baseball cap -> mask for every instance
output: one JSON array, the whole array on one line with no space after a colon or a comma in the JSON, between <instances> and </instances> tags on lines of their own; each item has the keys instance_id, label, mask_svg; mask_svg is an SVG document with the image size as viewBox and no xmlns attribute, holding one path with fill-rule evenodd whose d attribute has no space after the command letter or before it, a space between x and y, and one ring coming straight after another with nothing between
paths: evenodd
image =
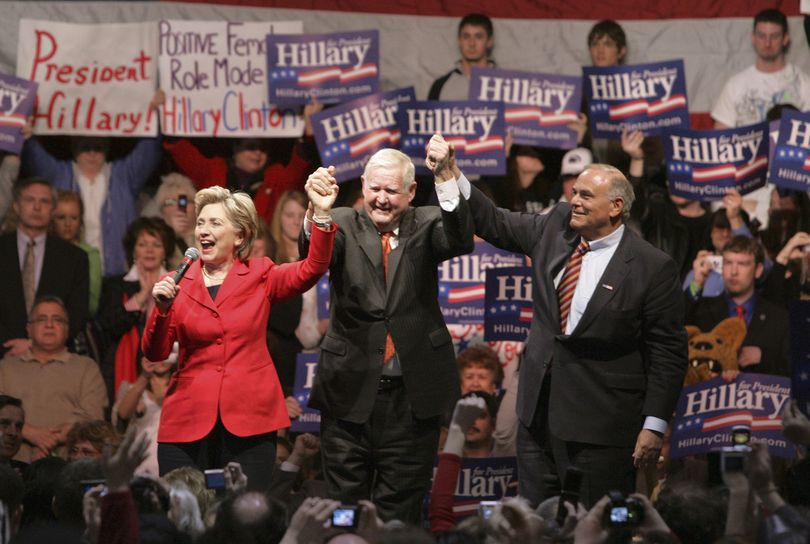
<instances>
[{"instance_id":1,"label":"baseball cap","mask_svg":"<svg viewBox=\"0 0 810 544\"><path fill-rule=\"evenodd\" d=\"M593 163L593 156L590 150L586 148L576 148L568 151L563 157L561 167L561 176L577 176Z\"/></svg>"}]
</instances>

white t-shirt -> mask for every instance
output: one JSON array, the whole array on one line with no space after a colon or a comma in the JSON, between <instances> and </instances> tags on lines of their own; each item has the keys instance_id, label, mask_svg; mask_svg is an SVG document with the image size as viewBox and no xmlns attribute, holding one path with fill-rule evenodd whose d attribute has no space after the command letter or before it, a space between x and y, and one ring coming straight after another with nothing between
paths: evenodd
<instances>
[{"instance_id":1,"label":"white t-shirt","mask_svg":"<svg viewBox=\"0 0 810 544\"><path fill-rule=\"evenodd\" d=\"M78 168L74 166L74 175L79 188L84 207L84 241L99 250L102 266L104 261L103 254L103 230L101 222L101 211L107 197L111 170L109 162L92 181L79 172Z\"/></svg>"},{"instance_id":2,"label":"white t-shirt","mask_svg":"<svg viewBox=\"0 0 810 544\"><path fill-rule=\"evenodd\" d=\"M731 77L726 83L711 113L713 119L731 127L735 127L753 124L764 121L768 110L776 104L792 104L801 111L810 110L810 77L792 64L788 62L782 70L770 73L760 72L753 65Z\"/></svg>"}]
</instances>

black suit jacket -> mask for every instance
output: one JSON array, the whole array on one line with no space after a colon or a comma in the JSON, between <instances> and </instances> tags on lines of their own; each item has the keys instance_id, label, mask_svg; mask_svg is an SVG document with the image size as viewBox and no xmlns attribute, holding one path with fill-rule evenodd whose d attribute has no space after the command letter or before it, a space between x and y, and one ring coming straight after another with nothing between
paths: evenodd
<instances>
[{"instance_id":1,"label":"black suit jacket","mask_svg":"<svg viewBox=\"0 0 810 544\"><path fill-rule=\"evenodd\" d=\"M438 263L473 250L473 229L467 203L462 200L455 212L446 212L437 207L429 206L408 209L401 218L399 229L399 246L389 254L387 285L383 274L381 240L375 226L365 211L343 208L332 210L332 216L338 227L330 270L331 322L322 342L318 369L310 398L310 405L332 417L358 423L366 422L373 409L382 368L386 335L390 330L400 363L409 402L417 417L425 418L442 415L447 406L460 395L453 344L438 304ZM302 236L302 255L306 253L306 239Z\"/></svg>"},{"instance_id":2,"label":"black suit jacket","mask_svg":"<svg viewBox=\"0 0 810 544\"><path fill-rule=\"evenodd\" d=\"M87 255L82 249L51 235L46 235L45 252L40 279L35 296L57 296L63 300L67 308L70 322L70 339L74 338L79 331L83 330L87 318L89 298L89 268ZM17 243L17 234L15 230L0 237L0 277L3 287L0 291L0 344L10 339L27 337L26 325L27 319ZM5 351L0 345L0 351Z\"/></svg>"},{"instance_id":3,"label":"black suit jacket","mask_svg":"<svg viewBox=\"0 0 810 544\"><path fill-rule=\"evenodd\" d=\"M532 264L534 314L520 369L517 411L522 423L529 427L538 415L540 385L549 367L553 365L548 414L550 430L561 440L622 447L633 447L646 415L669 420L676 404L687 367L687 341L683 322L684 310L677 267L673 260L627 228L580 321L571 335L560 334L559 306L554 280L581 239L570 227L570 204L560 203L545 215L511 212L498 208L479 191L473 187L470 203L477 234L496 246L531 256Z\"/></svg>"},{"instance_id":4,"label":"black suit jacket","mask_svg":"<svg viewBox=\"0 0 810 544\"><path fill-rule=\"evenodd\" d=\"M759 295L756 301L750 323L747 327L746 335L742 346L755 346L761 348L762 356L760 363L742 368L743 371L784 376L790 376L789 352L790 348L789 335L790 324L788 310ZM694 302L686 293L687 315L687 323L696 326L706 333L711 330L721 321L730 317L726 298L722 296L701 298Z\"/></svg>"}]
</instances>

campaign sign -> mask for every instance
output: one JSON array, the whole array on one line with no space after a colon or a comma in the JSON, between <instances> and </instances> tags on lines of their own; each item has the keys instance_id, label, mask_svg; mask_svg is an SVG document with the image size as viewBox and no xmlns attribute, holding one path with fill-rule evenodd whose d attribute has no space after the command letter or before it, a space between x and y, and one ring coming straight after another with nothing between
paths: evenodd
<instances>
[{"instance_id":1,"label":"campaign sign","mask_svg":"<svg viewBox=\"0 0 810 544\"><path fill-rule=\"evenodd\" d=\"M677 129L665 134L664 146L670 193L691 200L709 201L722 199L727 188L735 188L743 195L762 187L766 182L768 162L768 124L764 122L759 124L736 128L698 131Z\"/></svg>"},{"instance_id":2,"label":"campaign sign","mask_svg":"<svg viewBox=\"0 0 810 544\"><path fill-rule=\"evenodd\" d=\"M788 458L795 457L795 445L782 435L781 412L791 396L790 379L778 376L741 372L733 382L727 382L721 377L683 387L678 401L672 427L670 447L670 458L675 458L721 450L732 445L732 427L740 425L748 427L751 431L751 441L765 443L769 448L771 455Z\"/></svg>"},{"instance_id":3,"label":"campaign sign","mask_svg":"<svg viewBox=\"0 0 810 544\"><path fill-rule=\"evenodd\" d=\"M303 119L295 108L280 108L268 102L265 63L266 34L270 33L293 34L302 32L302 22L250 22L163 20L159 23L159 63L161 88L165 93L165 101L161 109L161 126L164 134L179 136L235 137L299 137L303 132L304 126Z\"/></svg>"},{"instance_id":4,"label":"campaign sign","mask_svg":"<svg viewBox=\"0 0 810 544\"><path fill-rule=\"evenodd\" d=\"M400 139L400 131L397 125L396 115L401 103L416 101L413 86L402 89L363 97L317 113L312 116L314 135L323 165L335 165L335 178L340 182L360 176L370 156L383 147L396 147Z\"/></svg>"},{"instance_id":5,"label":"campaign sign","mask_svg":"<svg viewBox=\"0 0 810 544\"><path fill-rule=\"evenodd\" d=\"M810 113L803 113L786 110L782 114L778 134L778 140L775 148L770 166L770 181L780 187L804 192L810 190Z\"/></svg>"},{"instance_id":6,"label":"campaign sign","mask_svg":"<svg viewBox=\"0 0 810 544\"><path fill-rule=\"evenodd\" d=\"M524 145L548 148L571 149L577 146L577 133L567 126L576 121L581 103L582 79L577 77L488 68L472 67L469 91L469 99L484 102L495 102L504 104L504 117L507 128L511 130L514 143Z\"/></svg>"},{"instance_id":7,"label":"campaign sign","mask_svg":"<svg viewBox=\"0 0 810 544\"><path fill-rule=\"evenodd\" d=\"M294 432L301 432L320 433L320 411L307 407L307 405L317 369L319 354L318 352L302 352L297 355L296 362L296 371L293 394L300 404L302 411L300 416L292 420L290 430Z\"/></svg>"},{"instance_id":8,"label":"campaign sign","mask_svg":"<svg viewBox=\"0 0 810 544\"><path fill-rule=\"evenodd\" d=\"M327 271L320 279L317 284L317 316L318 320L330 319L330 292L329 275Z\"/></svg>"},{"instance_id":9,"label":"campaign sign","mask_svg":"<svg viewBox=\"0 0 810 544\"><path fill-rule=\"evenodd\" d=\"M439 302L445 321L448 325L483 324L485 309L485 271L492 268L503 267L518 267L526 265L524 256L499 249L482 240L477 240L473 252L444 261L438 266L439 286Z\"/></svg>"},{"instance_id":10,"label":"campaign sign","mask_svg":"<svg viewBox=\"0 0 810 544\"><path fill-rule=\"evenodd\" d=\"M593 136L597 138L619 139L624 128L630 132L638 130L647 135L656 135L669 128L689 128L689 123L684 66L682 59L655 63L607 67L584 67L584 87L588 105L588 117Z\"/></svg>"},{"instance_id":11,"label":"campaign sign","mask_svg":"<svg viewBox=\"0 0 810 544\"><path fill-rule=\"evenodd\" d=\"M453 513L457 522L467 517L477 515L480 501L500 501L506 498L517 496L518 484L518 474L516 457L492 457L490 458L462 458L460 469L453 497ZM425 501L426 515L429 502ZM434 479L436 471L437 466L434 470Z\"/></svg>"},{"instance_id":12,"label":"campaign sign","mask_svg":"<svg viewBox=\"0 0 810 544\"><path fill-rule=\"evenodd\" d=\"M487 341L506 340L525 341L530 329L533 315L531 269L527 267L517 267L486 270L486 276L484 336Z\"/></svg>"},{"instance_id":13,"label":"campaign sign","mask_svg":"<svg viewBox=\"0 0 810 544\"><path fill-rule=\"evenodd\" d=\"M267 65L269 97L271 102L288 105L303 105L315 98L322 103L336 103L379 92L379 30L367 30L324 34L312 34L292 36L267 35Z\"/></svg>"},{"instance_id":14,"label":"campaign sign","mask_svg":"<svg viewBox=\"0 0 810 544\"><path fill-rule=\"evenodd\" d=\"M804 414L810 417L810 337L807 333L810 329L810 301L793 301L790 306L790 357L792 372L791 390L793 398L797 400L799 407Z\"/></svg>"},{"instance_id":15,"label":"campaign sign","mask_svg":"<svg viewBox=\"0 0 810 544\"><path fill-rule=\"evenodd\" d=\"M127 23L75 24L42 20L20 19L17 58L17 76L38 83L38 94L33 113L33 130L39 134L55 134L117 136L155 136L158 132L158 122L151 103L157 88L157 50L156 27L154 23Z\"/></svg>"},{"instance_id":16,"label":"campaign sign","mask_svg":"<svg viewBox=\"0 0 810 544\"><path fill-rule=\"evenodd\" d=\"M22 128L26 123L28 118L32 113L37 92L37 83L0 73L0 149L16 154L20 154L23 143Z\"/></svg>"},{"instance_id":17,"label":"campaign sign","mask_svg":"<svg viewBox=\"0 0 810 544\"><path fill-rule=\"evenodd\" d=\"M401 136L400 149L412 159L419 174L429 174L425 165L426 147L431 137L436 133L441 133L448 142L454 146L457 166L466 174L495 175L504 175L506 167L506 161L504 144L505 130L502 104L493 105L472 101L422 101L408 103L399 108L397 115Z\"/></svg>"}]
</instances>

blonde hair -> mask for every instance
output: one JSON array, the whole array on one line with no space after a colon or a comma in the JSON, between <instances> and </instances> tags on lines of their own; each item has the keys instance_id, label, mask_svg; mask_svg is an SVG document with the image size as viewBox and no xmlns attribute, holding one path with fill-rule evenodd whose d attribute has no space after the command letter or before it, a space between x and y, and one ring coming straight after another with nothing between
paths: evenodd
<instances>
[{"instance_id":1,"label":"blonde hair","mask_svg":"<svg viewBox=\"0 0 810 544\"><path fill-rule=\"evenodd\" d=\"M196 195L194 200L197 218L205 206L211 204L222 204L228 219L243 238L242 243L236 248L236 256L243 261L249 257L252 243L258 231L259 220L256 209L250 197L245 192L232 192L222 187L214 186L199 191Z\"/></svg>"},{"instance_id":2,"label":"blonde hair","mask_svg":"<svg viewBox=\"0 0 810 544\"><path fill-rule=\"evenodd\" d=\"M268 255L277 264L288 262L290 257L287 253L283 238L281 223L282 211L285 205L291 201L298 203L306 211L308 207L308 200L304 192L292 190L294 191L285 191L280 197L275 209L269 228L269 234L272 239L273 244L272 248L267 247Z\"/></svg>"},{"instance_id":3,"label":"blonde hair","mask_svg":"<svg viewBox=\"0 0 810 544\"><path fill-rule=\"evenodd\" d=\"M163 204L168 197L169 193L178 190L181 194L185 193L190 201L194 201L195 197L197 191L192 182L187 176L176 172L173 172L161 177L161 183L154 197L154 201L158 211L163 208Z\"/></svg>"}]
</instances>

